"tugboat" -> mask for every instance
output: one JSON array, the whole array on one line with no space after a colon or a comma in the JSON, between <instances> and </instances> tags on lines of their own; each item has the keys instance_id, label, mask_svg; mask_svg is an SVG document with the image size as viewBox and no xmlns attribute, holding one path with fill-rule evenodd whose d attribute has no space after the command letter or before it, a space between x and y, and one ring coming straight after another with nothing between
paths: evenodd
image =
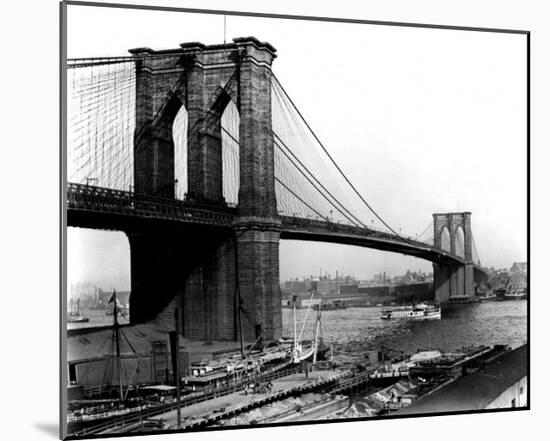
<instances>
[{"instance_id":1,"label":"tugboat","mask_svg":"<svg viewBox=\"0 0 550 441\"><path fill-rule=\"evenodd\" d=\"M430 305L425 303L421 303L416 305L400 306L396 307L384 308L381 311L381 319L385 320L394 319L441 319L441 309L439 305Z\"/></svg>"}]
</instances>

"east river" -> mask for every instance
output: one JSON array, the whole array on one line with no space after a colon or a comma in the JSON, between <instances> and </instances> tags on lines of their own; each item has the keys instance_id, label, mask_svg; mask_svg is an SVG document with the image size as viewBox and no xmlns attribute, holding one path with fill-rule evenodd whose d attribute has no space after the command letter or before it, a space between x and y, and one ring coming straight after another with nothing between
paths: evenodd
<instances>
[{"instance_id":1,"label":"east river","mask_svg":"<svg viewBox=\"0 0 550 441\"><path fill-rule=\"evenodd\" d=\"M368 349L384 346L410 354L427 349L436 349L450 351L470 346L504 344L515 348L527 342L527 300L517 300L457 305L443 310L441 320L421 320L417 321L404 319L384 320L380 318L380 307L362 308L352 308L322 311L321 318L324 342L332 344L334 360L340 362L365 362L365 354ZM351 404L341 416L346 418L365 417L372 415L368 397L376 388L367 387L350 395ZM293 336L294 321L292 309L283 309L284 336ZM308 339L315 335L314 325L315 311L310 311L301 338ZM297 313L297 329L300 334L307 311L301 308Z\"/></svg>"},{"instance_id":2,"label":"east river","mask_svg":"<svg viewBox=\"0 0 550 441\"><path fill-rule=\"evenodd\" d=\"M382 345L409 353L413 353L420 349L435 349L452 350L467 346L484 344L485 345L506 344L516 348L527 341L527 300L500 301L459 305L443 310L441 320L380 320L380 307L367 307L332 310L323 310L321 316L322 335L325 343L333 345L333 354L337 361L357 361L364 360L365 350ZM297 309L297 334L302 333L302 339L314 339L316 311L310 310L304 325L307 309ZM105 315L105 310L91 310L83 309L83 313L91 319L88 323L68 323L68 329L110 325L114 317ZM293 310L285 307L282 311L283 317L283 335L289 337L293 335ZM127 324L129 320L125 317L119 317L120 324Z\"/></svg>"},{"instance_id":3,"label":"east river","mask_svg":"<svg viewBox=\"0 0 550 441\"><path fill-rule=\"evenodd\" d=\"M367 350L382 346L412 354L419 350L436 349L450 351L470 346L504 344L516 348L527 341L527 300L518 300L457 305L443 310L441 320L410 320L404 319L384 320L380 319L381 307L350 308L334 310L322 310L321 321L322 336L325 343L332 346L333 359L338 362L355 362L364 363ZM351 418L372 416L368 395L377 389L368 386L350 395L351 400L350 405L340 417ZM314 339L317 310L297 309L296 314L296 327L303 340ZM105 316L105 310L90 310L83 309L83 313L90 318L90 322L79 324L68 323L68 328L89 327L112 324L113 316ZM292 309L284 308L282 312L283 318L283 335L288 338L294 335L294 315ZM121 317L121 324L127 324L129 319ZM246 423L247 413L242 416Z\"/></svg>"},{"instance_id":4,"label":"east river","mask_svg":"<svg viewBox=\"0 0 550 441\"><path fill-rule=\"evenodd\" d=\"M411 354L420 349L440 349L448 351L468 346L506 344L514 348L519 346L527 341L527 300L516 300L456 305L443 310L441 320L408 320L404 319L386 320L380 319L380 307L362 308L350 308L334 310L323 310L321 315L322 333L325 342L333 345L334 358L339 361L364 361L365 350L382 345ZM283 335L293 336L293 309L283 309ZM315 335L314 326L316 311L310 311L302 335L302 339L311 339ZM300 334L307 310L300 308L297 312L297 329Z\"/></svg>"}]
</instances>

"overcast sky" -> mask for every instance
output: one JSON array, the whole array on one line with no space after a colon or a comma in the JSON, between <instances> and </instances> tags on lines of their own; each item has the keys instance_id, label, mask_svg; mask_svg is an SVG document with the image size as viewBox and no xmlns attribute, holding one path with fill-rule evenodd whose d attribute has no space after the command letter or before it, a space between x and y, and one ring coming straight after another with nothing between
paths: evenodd
<instances>
[{"instance_id":1,"label":"overcast sky","mask_svg":"<svg viewBox=\"0 0 550 441\"><path fill-rule=\"evenodd\" d=\"M275 45L278 55L272 69L306 119L340 166L369 202L393 228L413 237L427 226L434 212L471 211L473 232L482 263L489 266L508 267L515 261L526 260L526 55L525 36L502 34L234 17L227 18L227 39L251 35ZM182 42L222 43L224 38L223 16L123 10L68 6L68 57L126 55L129 48L146 46L156 49L177 47ZM281 279L335 270L360 277L368 277L381 270L394 275L410 269L431 270L431 263L395 254L347 246L289 241L282 241L280 249ZM129 289L129 244L123 233L101 232L70 228L68 236L69 282L88 281L106 288Z\"/></svg>"}]
</instances>

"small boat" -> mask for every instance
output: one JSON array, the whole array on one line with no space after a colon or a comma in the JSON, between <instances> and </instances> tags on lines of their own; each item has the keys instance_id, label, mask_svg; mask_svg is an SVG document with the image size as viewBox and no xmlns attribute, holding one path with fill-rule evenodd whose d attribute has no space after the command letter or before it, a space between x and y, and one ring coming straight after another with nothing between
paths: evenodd
<instances>
[{"instance_id":1,"label":"small boat","mask_svg":"<svg viewBox=\"0 0 550 441\"><path fill-rule=\"evenodd\" d=\"M486 302L493 301L497 300L497 296L494 292L490 291L492 292L487 292L483 294L479 295L479 300L482 302Z\"/></svg>"},{"instance_id":2,"label":"small boat","mask_svg":"<svg viewBox=\"0 0 550 441\"><path fill-rule=\"evenodd\" d=\"M70 317L66 320L70 323L84 323L89 322L89 318L84 316L73 316L75 317Z\"/></svg>"},{"instance_id":3,"label":"small boat","mask_svg":"<svg viewBox=\"0 0 550 441\"><path fill-rule=\"evenodd\" d=\"M89 318L80 314L80 310L79 306L80 298L78 298L77 301L77 308L76 312L72 310L69 314L67 318L67 322L72 323L82 323L89 322ZM72 300L71 303L72 305Z\"/></svg>"},{"instance_id":4,"label":"small boat","mask_svg":"<svg viewBox=\"0 0 550 441\"><path fill-rule=\"evenodd\" d=\"M477 287L476 286L475 293L479 302L484 302L493 301L497 300L497 295L494 290L493 290L482 285Z\"/></svg>"},{"instance_id":5,"label":"small boat","mask_svg":"<svg viewBox=\"0 0 550 441\"><path fill-rule=\"evenodd\" d=\"M505 292L503 296L502 295L501 300L522 300L527 298L526 290L512 290Z\"/></svg>"},{"instance_id":6,"label":"small boat","mask_svg":"<svg viewBox=\"0 0 550 441\"><path fill-rule=\"evenodd\" d=\"M381 311L381 319L387 320L392 319L441 319L441 309L439 305L432 305L424 303L421 303L416 305L400 306L396 307L384 308Z\"/></svg>"}]
</instances>

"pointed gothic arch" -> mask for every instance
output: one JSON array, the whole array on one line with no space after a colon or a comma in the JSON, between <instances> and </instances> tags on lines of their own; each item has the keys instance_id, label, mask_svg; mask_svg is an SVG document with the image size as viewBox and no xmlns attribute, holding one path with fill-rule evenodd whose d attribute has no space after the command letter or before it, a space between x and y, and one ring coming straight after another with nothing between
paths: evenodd
<instances>
[{"instance_id":1,"label":"pointed gothic arch","mask_svg":"<svg viewBox=\"0 0 550 441\"><path fill-rule=\"evenodd\" d=\"M455 254L460 257L463 258L465 257L465 236L464 231L461 225L458 225L455 229L453 236Z\"/></svg>"},{"instance_id":2,"label":"pointed gothic arch","mask_svg":"<svg viewBox=\"0 0 550 441\"><path fill-rule=\"evenodd\" d=\"M222 193L226 202L231 205L238 204L240 181L240 155L239 136L240 116L236 105L233 100L230 100L225 107L220 120L222 144Z\"/></svg>"},{"instance_id":3,"label":"pointed gothic arch","mask_svg":"<svg viewBox=\"0 0 550 441\"><path fill-rule=\"evenodd\" d=\"M440 238L441 249L446 250L444 251L450 252L451 250L451 235L447 226L443 226L439 232Z\"/></svg>"},{"instance_id":4,"label":"pointed gothic arch","mask_svg":"<svg viewBox=\"0 0 550 441\"><path fill-rule=\"evenodd\" d=\"M185 200L188 188L188 171L187 166L188 150L188 117L187 110L182 103L173 121L172 128L172 135L174 147L174 179L175 187L174 198L181 200Z\"/></svg>"}]
</instances>

